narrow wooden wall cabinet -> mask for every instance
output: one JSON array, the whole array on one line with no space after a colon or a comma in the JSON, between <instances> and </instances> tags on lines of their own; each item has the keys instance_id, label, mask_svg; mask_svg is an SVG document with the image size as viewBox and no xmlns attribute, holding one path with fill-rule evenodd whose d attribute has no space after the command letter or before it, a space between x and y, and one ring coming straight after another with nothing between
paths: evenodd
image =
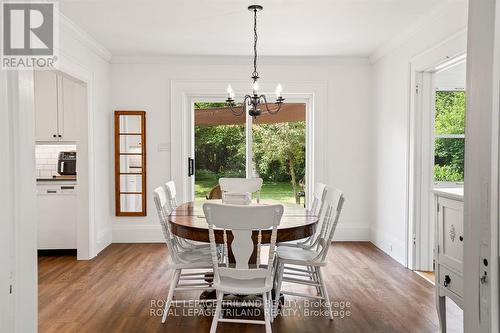
<instances>
[{"instance_id":1,"label":"narrow wooden wall cabinet","mask_svg":"<svg viewBox=\"0 0 500 333\"><path fill-rule=\"evenodd\" d=\"M146 216L146 126L145 111L115 111L114 115L115 141L115 196L116 216Z\"/></svg>"}]
</instances>

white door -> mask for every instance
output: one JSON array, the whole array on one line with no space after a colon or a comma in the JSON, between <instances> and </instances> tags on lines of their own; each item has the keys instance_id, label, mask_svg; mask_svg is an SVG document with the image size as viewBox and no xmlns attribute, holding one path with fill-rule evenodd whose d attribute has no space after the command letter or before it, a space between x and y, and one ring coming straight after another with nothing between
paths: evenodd
<instances>
[{"instance_id":1,"label":"white door","mask_svg":"<svg viewBox=\"0 0 500 333\"><path fill-rule=\"evenodd\" d=\"M35 123L37 141L58 141L58 92L57 73L50 71L41 70L34 72Z\"/></svg>"}]
</instances>

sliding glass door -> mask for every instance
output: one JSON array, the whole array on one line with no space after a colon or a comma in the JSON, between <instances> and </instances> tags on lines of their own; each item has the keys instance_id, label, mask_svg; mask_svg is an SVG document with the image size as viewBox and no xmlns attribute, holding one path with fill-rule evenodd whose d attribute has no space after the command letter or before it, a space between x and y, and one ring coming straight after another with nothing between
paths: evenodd
<instances>
[{"instance_id":1,"label":"sliding glass door","mask_svg":"<svg viewBox=\"0 0 500 333\"><path fill-rule=\"evenodd\" d=\"M253 121L252 128L252 175L263 178L264 182L261 198L266 199L273 199L284 202L304 203L305 191L306 145L306 105L302 103L287 103L277 115L264 114Z\"/></svg>"},{"instance_id":2,"label":"sliding glass door","mask_svg":"<svg viewBox=\"0 0 500 333\"><path fill-rule=\"evenodd\" d=\"M237 117L231 114L230 111L225 109L225 103L211 102L194 102L194 150L195 180L194 184L195 188L195 200L202 200L217 196L216 189L214 189L218 183L218 179L222 177L231 177L246 178L246 136L245 131L246 125L246 121L244 116ZM212 188L214 190L211 195Z\"/></svg>"},{"instance_id":3,"label":"sliding glass door","mask_svg":"<svg viewBox=\"0 0 500 333\"><path fill-rule=\"evenodd\" d=\"M202 101L194 101L194 193L195 200L215 199L220 197L220 192L217 186L219 177L263 177L264 183L261 193L261 198L285 202L305 204L306 171L306 111L307 107L306 103L286 103L278 114L272 115L264 111L262 115L255 119L249 117L246 113L240 116L233 115L223 102L208 102Z\"/></svg>"}]
</instances>

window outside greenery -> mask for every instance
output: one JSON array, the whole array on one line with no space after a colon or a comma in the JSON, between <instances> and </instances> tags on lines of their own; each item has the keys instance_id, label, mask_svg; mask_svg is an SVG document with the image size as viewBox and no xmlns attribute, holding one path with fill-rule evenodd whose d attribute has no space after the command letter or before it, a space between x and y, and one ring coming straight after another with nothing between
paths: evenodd
<instances>
[{"instance_id":1,"label":"window outside greenery","mask_svg":"<svg viewBox=\"0 0 500 333\"><path fill-rule=\"evenodd\" d=\"M305 122L285 122L272 124L253 124L253 159L254 171L265 180L260 196L264 199L272 199L287 202L296 202L296 193L302 190L300 183L305 173ZM221 177L245 177L246 142L245 125L226 125L204 126L195 126L195 196L197 200L204 199L206 195ZM222 107L226 103L195 103L195 109Z\"/></svg>"},{"instance_id":2,"label":"window outside greenery","mask_svg":"<svg viewBox=\"0 0 500 333\"><path fill-rule=\"evenodd\" d=\"M435 137L434 180L440 182L463 182L464 178L464 162L465 140L465 91L437 91L435 105Z\"/></svg>"}]
</instances>

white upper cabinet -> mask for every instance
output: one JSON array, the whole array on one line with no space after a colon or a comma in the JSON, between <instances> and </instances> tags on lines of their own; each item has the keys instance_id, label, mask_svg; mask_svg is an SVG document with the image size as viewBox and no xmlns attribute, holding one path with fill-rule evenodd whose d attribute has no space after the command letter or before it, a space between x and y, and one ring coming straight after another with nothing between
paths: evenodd
<instances>
[{"instance_id":1,"label":"white upper cabinet","mask_svg":"<svg viewBox=\"0 0 500 333\"><path fill-rule=\"evenodd\" d=\"M34 86L35 111L36 141L58 141L58 89L57 74L50 71L35 71L34 76L35 88Z\"/></svg>"},{"instance_id":2,"label":"white upper cabinet","mask_svg":"<svg viewBox=\"0 0 500 333\"><path fill-rule=\"evenodd\" d=\"M86 110L86 90L85 85L55 72L47 71L36 71L34 83L35 87L36 136L36 141L78 141L79 136L79 130L78 121Z\"/></svg>"},{"instance_id":3,"label":"white upper cabinet","mask_svg":"<svg viewBox=\"0 0 500 333\"><path fill-rule=\"evenodd\" d=\"M62 108L62 112L58 112L59 118L59 131L64 141L78 141L79 136L79 131L82 127L78 120L81 119L86 110L86 89L82 84L66 77L61 77L62 95Z\"/></svg>"}]
</instances>

